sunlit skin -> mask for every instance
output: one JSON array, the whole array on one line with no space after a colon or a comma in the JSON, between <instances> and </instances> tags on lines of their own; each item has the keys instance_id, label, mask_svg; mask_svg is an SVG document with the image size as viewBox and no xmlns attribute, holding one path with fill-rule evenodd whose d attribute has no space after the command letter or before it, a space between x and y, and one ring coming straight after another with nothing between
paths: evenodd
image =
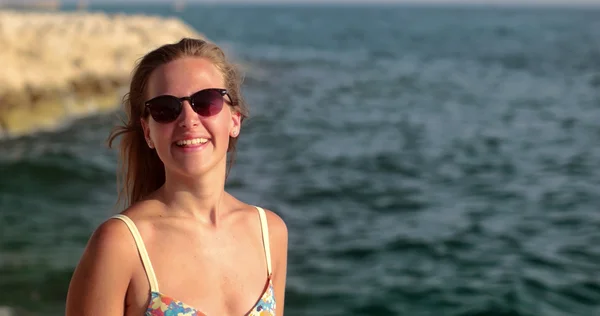
<instances>
[{"instance_id":1,"label":"sunlit skin","mask_svg":"<svg viewBox=\"0 0 600 316\"><path fill-rule=\"evenodd\" d=\"M177 187L182 187L185 192L200 192L205 195L198 202L208 205L215 205L223 194L224 176L226 165L226 153L230 136L235 137L240 129L240 115L229 106L223 106L223 110L214 116L203 117L194 112L190 104L186 101L181 115L174 123L157 123L150 117L141 120L145 135L165 165L167 180L167 190L178 191ZM188 96L200 90L208 88L225 88L222 75L216 67L208 60L196 58L187 58L170 63L155 70L152 74L148 83L147 92L147 100L162 95L171 95L179 97ZM174 144L177 140L195 137L209 138L209 142L200 151L186 152ZM226 95L225 100L230 101Z\"/></svg>"},{"instance_id":2,"label":"sunlit skin","mask_svg":"<svg viewBox=\"0 0 600 316\"><path fill-rule=\"evenodd\" d=\"M186 100L181 114L173 123L157 123L150 116L140 121L149 146L155 150L165 165L166 183L142 202L137 203L123 212L135 222L141 233L158 280L160 292L185 303L208 315L245 315L256 303L267 285L267 270L257 209L238 200L224 190L228 139L240 135L240 115L226 102L219 113L210 117L203 117L194 112L190 104ZM149 283L130 232L121 221L109 220L100 225L92 237L74 275L68 296L73 303L67 303L67 316L96 315L110 316L125 315L143 315L149 303ZM223 77L220 72L208 59L187 57L173 61L156 69L150 76L146 92L147 99L166 94L182 97L206 88L225 88ZM277 315L283 315L287 257L287 228L279 216L267 209ZM208 143L193 149L180 149L174 142L189 137L208 138Z\"/></svg>"}]
</instances>

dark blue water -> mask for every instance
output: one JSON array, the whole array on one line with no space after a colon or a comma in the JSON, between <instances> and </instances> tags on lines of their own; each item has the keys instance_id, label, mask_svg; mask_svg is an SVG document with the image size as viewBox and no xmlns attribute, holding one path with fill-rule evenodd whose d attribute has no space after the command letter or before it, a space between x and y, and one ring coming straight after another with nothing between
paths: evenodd
<instances>
[{"instance_id":1,"label":"dark blue water","mask_svg":"<svg viewBox=\"0 0 600 316\"><path fill-rule=\"evenodd\" d=\"M247 69L245 92L251 105L251 118L243 130L237 161L227 188L242 200L273 209L286 220L291 235L285 315L377 315L522 316L600 315L600 104L600 11L589 9L494 9L459 7L337 6L263 6L192 6L180 14L165 6L90 7L107 12L143 13L178 16L234 55ZM62 131L0 143L0 304L61 315L70 275L93 228L113 212L116 199L116 156L102 145L114 121L111 115L83 120Z\"/></svg>"}]
</instances>

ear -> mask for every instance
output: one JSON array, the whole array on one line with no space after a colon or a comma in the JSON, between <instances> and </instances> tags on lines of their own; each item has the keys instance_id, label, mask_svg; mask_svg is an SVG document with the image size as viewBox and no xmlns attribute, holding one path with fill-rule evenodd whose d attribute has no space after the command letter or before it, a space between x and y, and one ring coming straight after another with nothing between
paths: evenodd
<instances>
[{"instance_id":1,"label":"ear","mask_svg":"<svg viewBox=\"0 0 600 316\"><path fill-rule=\"evenodd\" d=\"M142 127L145 140L149 147L150 148L154 148L154 145L152 140L150 136L150 129L148 123L145 119L141 118L140 117L140 122Z\"/></svg>"},{"instance_id":2,"label":"ear","mask_svg":"<svg viewBox=\"0 0 600 316\"><path fill-rule=\"evenodd\" d=\"M241 126L241 115L242 114L237 111L232 109L231 112L230 134L230 136L235 138L239 135Z\"/></svg>"}]
</instances>

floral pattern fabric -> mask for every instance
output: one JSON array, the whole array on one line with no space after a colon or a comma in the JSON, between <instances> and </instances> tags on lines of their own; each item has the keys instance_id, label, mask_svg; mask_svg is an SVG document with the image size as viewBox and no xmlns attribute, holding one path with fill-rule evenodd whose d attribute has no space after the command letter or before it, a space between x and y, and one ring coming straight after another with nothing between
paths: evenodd
<instances>
[{"instance_id":1,"label":"floral pattern fabric","mask_svg":"<svg viewBox=\"0 0 600 316\"><path fill-rule=\"evenodd\" d=\"M208 316L194 308L180 301L174 299L159 292L152 292L150 303L144 316ZM273 286L271 280L269 280L269 285L258 302L246 316L276 316L275 310L276 306Z\"/></svg>"}]
</instances>

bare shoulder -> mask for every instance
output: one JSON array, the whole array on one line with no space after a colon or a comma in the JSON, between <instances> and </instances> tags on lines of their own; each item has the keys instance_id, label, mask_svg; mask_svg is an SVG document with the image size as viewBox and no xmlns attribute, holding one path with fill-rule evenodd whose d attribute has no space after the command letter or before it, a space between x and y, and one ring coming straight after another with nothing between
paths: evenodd
<instances>
[{"instance_id":1,"label":"bare shoulder","mask_svg":"<svg viewBox=\"0 0 600 316\"><path fill-rule=\"evenodd\" d=\"M264 209L266 216L268 225L269 239L271 247L271 251L274 256L275 260L275 266L281 265L285 265L287 260L288 244L288 230L287 225L281 216L273 211L268 209Z\"/></svg>"},{"instance_id":2,"label":"bare shoulder","mask_svg":"<svg viewBox=\"0 0 600 316\"><path fill-rule=\"evenodd\" d=\"M84 250L84 256L93 257L95 264L99 264L97 260L111 261L114 258L118 258L122 262L127 256L122 256L134 254L136 250L131 233L127 226L121 220L113 219L107 219L96 228L92 234ZM126 242L130 240L132 242Z\"/></svg>"},{"instance_id":3,"label":"bare shoulder","mask_svg":"<svg viewBox=\"0 0 600 316\"><path fill-rule=\"evenodd\" d=\"M131 233L129 229L122 220L115 219L113 218L109 218L99 225L92 235L90 242L94 242L102 244L103 243L109 244L113 247L120 247L117 249L125 250L132 247L126 247L127 243L124 243L124 238L128 237L131 238Z\"/></svg>"},{"instance_id":4,"label":"bare shoulder","mask_svg":"<svg viewBox=\"0 0 600 316\"><path fill-rule=\"evenodd\" d=\"M287 242L288 231L287 226L284 220L277 214L269 209L265 209L268 224L269 232L271 236L271 239L281 240L282 239Z\"/></svg>"},{"instance_id":5,"label":"bare shoulder","mask_svg":"<svg viewBox=\"0 0 600 316\"><path fill-rule=\"evenodd\" d=\"M119 220L113 219L108 219L97 227L88 240L80 260L72 276L67 296L66 315L123 315L123 304L128 286L133 272L133 261L135 257L136 248L131 235L126 225Z\"/></svg>"}]
</instances>

